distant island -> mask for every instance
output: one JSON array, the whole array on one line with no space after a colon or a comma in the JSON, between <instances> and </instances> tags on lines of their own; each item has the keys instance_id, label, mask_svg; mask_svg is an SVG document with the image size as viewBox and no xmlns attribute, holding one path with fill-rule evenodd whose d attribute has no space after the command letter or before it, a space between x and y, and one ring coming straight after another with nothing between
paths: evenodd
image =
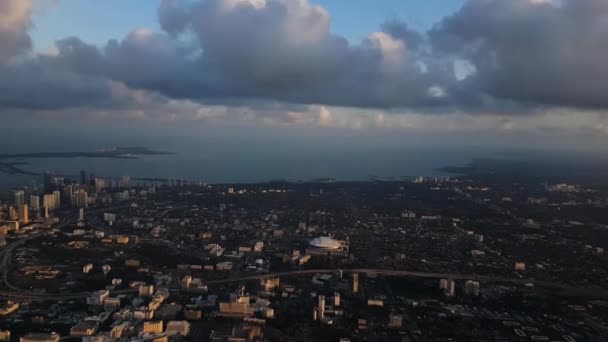
<instances>
[{"instance_id":1,"label":"distant island","mask_svg":"<svg viewBox=\"0 0 608 342\"><path fill-rule=\"evenodd\" d=\"M38 152L30 153L8 154L0 154L0 159L20 159L43 158L104 158L127 159L138 159L138 156L145 155L169 155L174 153L170 152L154 150L143 147L116 147L118 148L101 149L90 152Z\"/></svg>"},{"instance_id":2,"label":"distant island","mask_svg":"<svg viewBox=\"0 0 608 342\"><path fill-rule=\"evenodd\" d=\"M593 162L584 159L567 161L548 159L510 159L488 158L477 158L462 166L445 166L439 169L439 171L482 181L516 182L527 183L550 182L577 182L583 184L605 184L608 177L608 163L599 161Z\"/></svg>"},{"instance_id":3,"label":"distant island","mask_svg":"<svg viewBox=\"0 0 608 342\"><path fill-rule=\"evenodd\" d=\"M100 149L88 152L40 152L9 154L0 154L0 172L8 174L39 175L39 173L28 171L20 167L20 166L29 164L21 159L75 158L99 158L122 159L139 159L140 156L149 155L168 155L175 154L171 152L155 150L143 147L114 147L116 148ZM18 158L20 161L13 161ZM10 161L1 161L3 160L12 160Z\"/></svg>"}]
</instances>

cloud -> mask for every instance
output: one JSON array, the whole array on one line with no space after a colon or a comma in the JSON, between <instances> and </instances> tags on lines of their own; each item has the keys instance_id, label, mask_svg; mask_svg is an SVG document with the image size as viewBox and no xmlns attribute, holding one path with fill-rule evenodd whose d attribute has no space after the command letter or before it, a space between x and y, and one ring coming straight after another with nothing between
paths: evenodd
<instances>
[{"instance_id":1,"label":"cloud","mask_svg":"<svg viewBox=\"0 0 608 342\"><path fill-rule=\"evenodd\" d=\"M532 106L564 106L586 108L608 108L608 67L608 2L604 0L565 0L557 1L543 0L469 0L458 12L440 22L430 34L435 49L470 61L477 71L470 80L461 84L470 87L466 91L519 102Z\"/></svg>"},{"instance_id":2,"label":"cloud","mask_svg":"<svg viewBox=\"0 0 608 342\"><path fill-rule=\"evenodd\" d=\"M86 108L100 117L114 117L122 112L130 119L175 119L180 116L187 120L258 120L266 123L355 128L374 127L426 128L432 126L418 116L398 114L405 112L422 113L437 122L437 113L450 113L464 124L458 125L452 119L441 121L450 127L471 127L469 114L492 117L484 127L492 130L513 131L521 127L515 122L502 117L514 113L540 113L546 108L570 107L587 108L608 108L608 67L608 3L604 0L468 0L459 12L442 20L428 33L416 32L400 21L389 21L356 44L331 31L331 15L326 9L307 0L162 0L157 11L162 33L139 27L101 46L94 46L74 36L59 39L54 47L36 55L30 54L31 1L5 0L0 3L0 107L48 111ZM357 115L335 108L367 109L369 113Z\"/></svg>"},{"instance_id":3,"label":"cloud","mask_svg":"<svg viewBox=\"0 0 608 342\"><path fill-rule=\"evenodd\" d=\"M101 86L109 81L123 83L130 88L162 94L166 97L220 104L236 104L254 101L282 102L307 105L316 104L361 107L434 107L448 102L449 96L437 97L428 90L437 88L436 75L446 70L421 62L421 38L402 24L395 22L386 25L386 31L373 32L360 44L352 45L344 38L330 32L331 17L327 10L306 0L207 0L195 1L163 0L159 8L159 20L165 32L161 33L142 28L133 30L120 40L110 40L103 48L90 45L75 36L57 40L55 48L38 55L31 63L53 75L65 73L71 82L80 77L79 82L97 80ZM63 101L58 99L51 105L56 106ZM74 91L73 86L66 84L70 91Z\"/></svg>"},{"instance_id":4,"label":"cloud","mask_svg":"<svg viewBox=\"0 0 608 342\"><path fill-rule=\"evenodd\" d=\"M29 0L1 0L0 5L0 108L21 109L60 109L70 107L98 107L119 106L131 101L122 91L117 91L121 86L118 82L79 72L84 68L83 64L95 53L93 48L88 49L89 56L82 53L86 49L78 49L79 55L69 59L69 67L61 68L56 68L55 57L58 52L39 57L32 57L30 53L32 45L31 39L28 32L32 25L33 3ZM61 41L57 44L65 56L77 49L69 49L66 42ZM40 1L35 4L42 10L44 5L49 5L53 3Z\"/></svg>"},{"instance_id":5,"label":"cloud","mask_svg":"<svg viewBox=\"0 0 608 342\"><path fill-rule=\"evenodd\" d=\"M418 36L404 26L394 23L386 27L387 32L373 32L360 44L352 45L344 38L330 32L331 18L327 10L306 0L276 0L254 1L217 0L193 1L163 0L159 8L159 20L166 34L138 30L131 33L121 42L113 41L103 49L104 64L101 69L108 75L133 87L157 91L171 97L209 101L226 101L232 99L257 99L305 104L316 104L367 107L432 106L445 101L428 94L428 89L434 85L434 74L422 69L417 50L421 44ZM412 44L405 40L412 36Z\"/></svg>"},{"instance_id":6,"label":"cloud","mask_svg":"<svg viewBox=\"0 0 608 342\"><path fill-rule=\"evenodd\" d=\"M52 50L44 51L33 57L19 62L0 65L0 107L46 110L59 110L69 108L127 108L139 105L144 96L157 102L170 101L167 97L154 91L137 87L137 83L153 84L159 82L170 82L174 71L179 60L173 55L168 54L182 52L172 47L165 35L153 33L142 28L132 32L121 42L113 40L109 42L103 51L97 47L86 43L75 36L57 40ZM128 86L131 82L136 86Z\"/></svg>"},{"instance_id":7,"label":"cloud","mask_svg":"<svg viewBox=\"0 0 608 342\"><path fill-rule=\"evenodd\" d=\"M78 74L57 72L33 63L29 63L13 67L0 67L0 103L1 107L16 108L41 109L57 109L69 106L85 106L106 105L110 95L109 84L100 83Z\"/></svg>"},{"instance_id":8,"label":"cloud","mask_svg":"<svg viewBox=\"0 0 608 342\"><path fill-rule=\"evenodd\" d=\"M31 48L31 40L28 34L28 30L31 25L30 17L31 7L31 0L2 0L0 3L0 65L14 61L16 57L20 56Z\"/></svg>"}]
</instances>

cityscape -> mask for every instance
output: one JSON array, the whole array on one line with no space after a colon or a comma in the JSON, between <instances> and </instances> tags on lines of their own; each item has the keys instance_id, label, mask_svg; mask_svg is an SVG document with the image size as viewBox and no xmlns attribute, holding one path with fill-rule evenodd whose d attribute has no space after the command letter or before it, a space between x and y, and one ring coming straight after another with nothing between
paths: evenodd
<instances>
[{"instance_id":1,"label":"cityscape","mask_svg":"<svg viewBox=\"0 0 608 342\"><path fill-rule=\"evenodd\" d=\"M1 207L2 315L0 337L8 341L19 335L19 341L57 341L69 338L86 341L275 341L292 340L339 341L375 340L398 341L503 341L601 341L607 336L608 288L605 247L608 242L607 190L571 184L546 184L529 187L456 178L416 178L400 181L337 182L332 180L307 183L274 182L259 184L207 184L178 179L161 182L132 181L128 176L115 181L96 177L83 170L77 180L45 174L38 188L11 189Z\"/></svg>"},{"instance_id":2,"label":"cityscape","mask_svg":"<svg viewBox=\"0 0 608 342\"><path fill-rule=\"evenodd\" d=\"M608 342L608 0L0 0L0 342Z\"/></svg>"}]
</instances>

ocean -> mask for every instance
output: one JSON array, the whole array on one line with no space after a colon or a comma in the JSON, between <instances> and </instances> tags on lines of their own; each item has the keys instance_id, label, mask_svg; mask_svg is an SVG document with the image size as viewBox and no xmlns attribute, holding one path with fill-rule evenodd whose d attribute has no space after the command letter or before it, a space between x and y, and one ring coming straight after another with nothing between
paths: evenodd
<instances>
[{"instance_id":1,"label":"ocean","mask_svg":"<svg viewBox=\"0 0 608 342\"><path fill-rule=\"evenodd\" d=\"M447 165L465 165L475 158L534 158L546 152L533 152L474 143L469 144L450 141L446 138L411 136L396 134L385 136L337 131L331 131L314 136L307 132L292 130L270 130L253 136L243 130L209 130L186 135L181 131L166 131L144 135L130 131L93 134L80 134L76 131L68 134L46 136L39 134L31 139L24 139L23 135L3 135L0 139L0 153L63 152L83 152L112 147L140 146L175 153L167 155L144 155L135 160L119 159L79 158L24 159L30 164L21 166L26 170L39 173L46 171L57 174L78 176L81 169L101 177L114 177L129 176L133 177L185 179L210 183L253 183L274 180L290 180L294 181L328 177L341 181L361 181L376 177L388 179L406 176L444 176L438 169ZM0 189L4 190L13 186L41 183L41 177L0 174Z\"/></svg>"},{"instance_id":2,"label":"ocean","mask_svg":"<svg viewBox=\"0 0 608 342\"><path fill-rule=\"evenodd\" d=\"M210 183L252 183L283 179L293 181L329 177L341 181L355 181L366 180L371 177L390 178L398 178L404 176L439 176L446 175L437 169L446 165L464 165L473 157L477 157L481 154L456 153L440 149L418 149L396 148L390 149L356 150L327 149L323 150L258 149L242 147L237 150L225 149L218 150L193 148L189 149L180 148L175 154L163 155L145 155L135 159L67 158L37 159L25 159L29 163L21 167L26 170L39 173L46 171L57 174L78 176L81 169L102 177L117 177L126 176L137 177L185 179ZM41 182L41 177L2 174L0 178L0 187L4 189L20 185L30 185Z\"/></svg>"}]
</instances>

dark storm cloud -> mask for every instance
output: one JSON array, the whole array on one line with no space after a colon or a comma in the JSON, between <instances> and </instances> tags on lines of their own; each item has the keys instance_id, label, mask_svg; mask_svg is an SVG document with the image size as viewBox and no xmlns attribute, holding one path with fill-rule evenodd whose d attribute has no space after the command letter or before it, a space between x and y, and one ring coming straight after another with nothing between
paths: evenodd
<instances>
[{"instance_id":1,"label":"dark storm cloud","mask_svg":"<svg viewBox=\"0 0 608 342\"><path fill-rule=\"evenodd\" d=\"M22 32L9 32L0 30L0 41L2 45L0 45L0 63L8 62L30 48L31 46L31 42L30 37L26 34Z\"/></svg>"},{"instance_id":2,"label":"dark storm cloud","mask_svg":"<svg viewBox=\"0 0 608 342\"><path fill-rule=\"evenodd\" d=\"M446 103L448 97L431 96L429 89L436 85L437 68L421 67L418 51L422 37L401 24L395 23L386 26L386 32L373 32L361 45L351 45L344 38L329 33L330 15L321 7L312 5L306 0L291 1L277 0L260 1L230 0L211 0L195 2L163 1L159 9L160 21L167 34L153 32L143 29L133 31L120 41L113 40L100 49L73 37L57 41L57 55L40 57L40 63L52 69L109 79L126 83L129 87L155 91L174 98L202 100L211 103L217 102L234 103L255 100L281 101L303 104L323 104L360 107L434 106ZM192 37L190 41L180 38L185 35Z\"/></svg>"},{"instance_id":3,"label":"dark storm cloud","mask_svg":"<svg viewBox=\"0 0 608 342\"><path fill-rule=\"evenodd\" d=\"M161 3L159 11L160 23L170 35L190 34L194 36L202 51L198 73L199 80L206 85L200 93L195 86L181 88L182 93L169 89L171 95L188 97L227 96L268 99L300 103L319 103L332 105L374 107L425 106L443 102L427 93L434 84L430 74L421 70L415 51L420 44L418 35L395 23L387 26L387 33L382 32L372 33L361 45L352 45L344 38L330 32L330 16L325 9L302 0L292 1L215 0L186 3L182 1L166 0ZM415 37L416 41L410 42L406 39Z\"/></svg>"},{"instance_id":4,"label":"dark storm cloud","mask_svg":"<svg viewBox=\"0 0 608 342\"><path fill-rule=\"evenodd\" d=\"M69 69L57 70L49 63L50 59L29 59L25 56L31 48L31 39L28 33L31 25L31 2L27 0L1 0L0 5L0 108L43 109L57 109L69 107L90 106L108 106L117 105L124 100L121 88L110 81L84 75L77 72L80 68L79 64L87 59L81 58L73 58Z\"/></svg>"},{"instance_id":5,"label":"dark storm cloud","mask_svg":"<svg viewBox=\"0 0 608 342\"><path fill-rule=\"evenodd\" d=\"M145 94L145 101L167 102L167 99L153 93L143 93L127 87L124 83L134 79L142 83L161 79L170 80L172 76L168 72L169 67L162 55L162 51L151 43L147 49L140 49L133 53L129 45L130 37L121 43L114 41L109 42L105 53L75 37L69 37L56 42L57 51L49 55L39 55L26 61L0 66L0 107L47 110L80 107L107 109L126 108L141 104L143 94ZM131 34L144 34L138 31ZM165 72L158 66L163 66Z\"/></svg>"},{"instance_id":6,"label":"dark storm cloud","mask_svg":"<svg viewBox=\"0 0 608 342\"><path fill-rule=\"evenodd\" d=\"M527 103L557 106L608 108L608 0L508 0L469 0L460 11L442 21L430 34L435 50L470 60L478 71L462 91L466 93L488 94L494 97Z\"/></svg>"},{"instance_id":7,"label":"dark storm cloud","mask_svg":"<svg viewBox=\"0 0 608 342\"><path fill-rule=\"evenodd\" d=\"M431 72L420 70L415 49L404 39L404 29L395 25L390 33L374 32L361 45L351 46L344 38L329 33L330 17L324 9L304 1L267 1L212 0L192 3L163 0L159 10L160 21L168 34L155 33L147 30L135 30L120 41L111 41L101 49L89 45L74 37L58 41L58 55L44 58L44 64L56 69L108 78L125 83L130 87L156 91L171 97L209 101L239 102L243 99L256 99L307 104L316 103L336 105L372 107L431 106L445 100L429 95L429 88L435 85ZM185 42L174 37L193 36L193 41Z\"/></svg>"},{"instance_id":8,"label":"dark storm cloud","mask_svg":"<svg viewBox=\"0 0 608 342\"><path fill-rule=\"evenodd\" d=\"M57 72L40 64L34 63L27 63L7 68L0 67L0 107L38 109L59 109L68 107L101 106L118 105L114 101L110 82L97 79L70 72Z\"/></svg>"},{"instance_id":9,"label":"dark storm cloud","mask_svg":"<svg viewBox=\"0 0 608 342\"><path fill-rule=\"evenodd\" d=\"M457 111L476 112L530 112L536 108L557 106L608 108L608 21L608 0L469 0L460 11L438 23L428 34L413 31L405 23L389 21L357 45L330 31L331 16L325 9L303 0L162 0L158 10L159 21L164 33L138 29L99 48L74 37L58 40L56 53L36 56L17 63L29 49L30 1L6 0L0 3L0 106L52 109L84 106L105 107L136 106L141 96L136 90L144 90L160 101L179 99L238 106L271 102L393 109L411 109L423 112ZM474 67L459 78L453 64L457 60L467 62Z\"/></svg>"},{"instance_id":10,"label":"dark storm cloud","mask_svg":"<svg viewBox=\"0 0 608 342\"><path fill-rule=\"evenodd\" d=\"M120 82L111 79L104 70L104 66L107 62L106 58L93 46L84 43L77 38L72 37L57 41L57 55L41 55L25 61L0 66L0 107L43 110L54 110L68 108L115 108L126 107L136 104L137 98L133 91Z\"/></svg>"},{"instance_id":11,"label":"dark storm cloud","mask_svg":"<svg viewBox=\"0 0 608 342\"><path fill-rule=\"evenodd\" d=\"M121 41L111 40L101 49L82 41L76 37L72 37L56 41L57 53L50 56L39 56L40 62L50 68L92 76L105 77L118 81L127 82L139 87L152 87L156 83L164 82L170 85L175 79L187 83L187 74L191 72L192 62L187 57L187 51L180 48L165 35L151 32L145 29L139 29L130 33Z\"/></svg>"}]
</instances>

